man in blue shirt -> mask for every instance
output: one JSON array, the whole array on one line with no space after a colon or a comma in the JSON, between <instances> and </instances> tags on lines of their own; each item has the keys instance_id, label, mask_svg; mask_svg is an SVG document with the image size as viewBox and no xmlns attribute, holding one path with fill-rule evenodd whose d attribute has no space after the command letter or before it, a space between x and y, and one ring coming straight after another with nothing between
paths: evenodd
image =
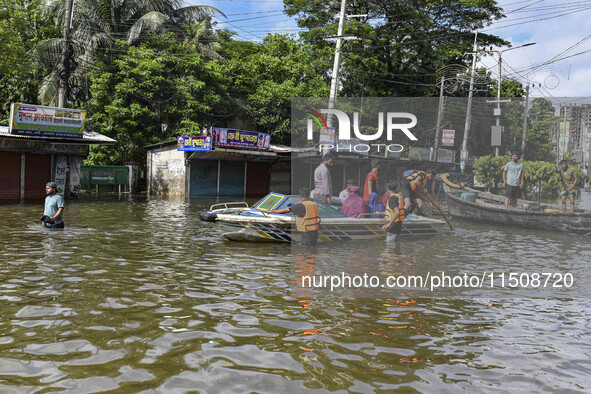
<instances>
[{"instance_id":1,"label":"man in blue shirt","mask_svg":"<svg viewBox=\"0 0 591 394\"><path fill-rule=\"evenodd\" d=\"M512 161L509 162L502 167L503 173L503 180L505 184L506 191L505 208L508 209L509 205L516 206L518 197L520 196L524 183L524 167L522 162L519 162L520 154L518 153L512 153Z\"/></svg>"},{"instance_id":2,"label":"man in blue shirt","mask_svg":"<svg viewBox=\"0 0 591 394\"><path fill-rule=\"evenodd\" d=\"M54 182L50 182L46 184L46 194L44 214L41 219L43 226L51 228L64 228L64 224L62 216L64 208L64 200L62 196L57 193L57 184Z\"/></svg>"}]
</instances>

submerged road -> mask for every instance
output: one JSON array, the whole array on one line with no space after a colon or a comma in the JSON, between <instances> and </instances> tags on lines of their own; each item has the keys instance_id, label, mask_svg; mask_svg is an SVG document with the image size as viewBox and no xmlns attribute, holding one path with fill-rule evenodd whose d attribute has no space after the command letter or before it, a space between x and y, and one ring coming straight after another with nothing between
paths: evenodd
<instances>
[{"instance_id":1,"label":"submerged road","mask_svg":"<svg viewBox=\"0 0 591 394\"><path fill-rule=\"evenodd\" d=\"M204 392L304 392L317 389L367 392L400 389L430 392L462 388L472 391L522 390L533 391L591 390L591 297L591 245L587 236L489 226L454 220L454 230L429 239L405 240L391 246L382 241L328 245L307 249L281 244L232 243L219 240L215 224L198 221L197 214L208 207L210 202L135 198L130 200L84 198L66 205L64 230L45 230L38 224L43 205L0 205L3 227L0 233L0 392L16 387L27 392L45 391L96 392L101 390L176 392L195 389ZM390 277L414 277L459 276L486 278L492 273L496 285L475 287L381 286ZM530 274L545 273L571 274L574 282L571 286L522 289L526 276L515 286L500 286L500 275ZM376 277L382 282L375 288L302 286L302 277L344 277ZM591 208L591 195L585 192L578 201Z\"/></svg>"}]
</instances>

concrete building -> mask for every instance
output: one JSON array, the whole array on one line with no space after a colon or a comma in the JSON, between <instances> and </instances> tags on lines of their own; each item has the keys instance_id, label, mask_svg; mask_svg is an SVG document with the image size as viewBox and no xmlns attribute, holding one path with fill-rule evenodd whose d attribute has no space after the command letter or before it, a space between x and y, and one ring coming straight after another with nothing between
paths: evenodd
<instances>
[{"instance_id":1,"label":"concrete building","mask_svg":"<svg viewBox=\"0 0 591 394\"><path fill-rule=\"evenodd\" d=\"M56 181L58 185L58 191L65 193L67 198L70 193L77 193L80 183L80 167L83 159L87 157L90 145L109 145L115 143L115 140L95 132L84 132L82 137L46 136L37 136L12 134L8 127L0 126L0 202L28 201L45 199L45 186L48 181Z\"/></svg>"}]
</instances>

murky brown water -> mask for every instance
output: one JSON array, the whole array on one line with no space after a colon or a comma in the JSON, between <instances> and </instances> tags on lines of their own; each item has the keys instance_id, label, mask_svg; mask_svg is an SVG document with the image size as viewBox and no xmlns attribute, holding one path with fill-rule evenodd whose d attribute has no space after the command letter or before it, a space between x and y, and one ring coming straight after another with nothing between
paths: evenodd
<instances>
[{"instance_id":1,"label":"murky brown water","mask_svg":"<svg viewBox=\"0 0 591 394\"><path fill-rule=\"evenodd\" d=\"M382 241L321 246L309 251L287 245L231 243L218 240L215 224L200 222L195 215L209 205L204 201L157 200L105 198L101 200L85 199L67 204L64 231L43 229L38 223L43 205L0 205L3 227L0 231L0 391L45 392L95 392L114 389L120 392L304 392L317 389L367 392L399 389L422 391L526 391L591 390L591 302L589 296L591 248L588 237L487 226L455 221L457 230L424 240L404 241L393 247ZM387 289L367 291L348 289L333 292L323 289L303 289L297 284L301 275L369 274L378 276L427 273L540 272L571 272L577 285L569 289L552 289L530 295L519 289L465 291L461 290ZM582 203L591 203L587 194Z\"/></svg>"}]
</instances>

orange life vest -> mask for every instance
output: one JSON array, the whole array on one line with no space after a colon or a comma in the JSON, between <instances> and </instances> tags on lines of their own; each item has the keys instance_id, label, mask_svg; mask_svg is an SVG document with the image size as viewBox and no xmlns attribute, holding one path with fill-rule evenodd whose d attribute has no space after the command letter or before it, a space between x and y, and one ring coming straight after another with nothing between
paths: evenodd
<instances>
[{"instance_id":1,"label":"orange life vest","mask_svg":"<svg viewBox=\"0 0 591 394\"><path fill-rule=\"evenodd\" d=\"M389 207L390 197L395 196L398 198L399 204L398 202L399 215L395 222L399 222L404 220L405 218L404 204L402 195L400 193L396 193L388 197L388 201L386 207L386 215L385 213L386 220L390 221L393 209Z\"/></svg>"},{"instance_id":2,"label":"orange life vest","mask_svg":"<svg viewBox=\"0 0 591 394\"><path fill-rule=\"evenodd\" d=\"M295 216L296 224L298 232L309 232L318 230L319 218L318 207L316 203L308 200L302 202L306 210L305 216L303 217Z\"/></svg>"},{"instance_id":3,"label":"orange life vest","mask_svg":"<svg viewBox=\"0 0 591 394\"><path fill-rule=\"evenodd\" d=\"M410 182L411 190L414 191L417 189L417 182L421 182L423 186L425 186L427 182L427 174L423 171L417 171L407 176L405 179Z\"/></svg>"}]
</instances>

